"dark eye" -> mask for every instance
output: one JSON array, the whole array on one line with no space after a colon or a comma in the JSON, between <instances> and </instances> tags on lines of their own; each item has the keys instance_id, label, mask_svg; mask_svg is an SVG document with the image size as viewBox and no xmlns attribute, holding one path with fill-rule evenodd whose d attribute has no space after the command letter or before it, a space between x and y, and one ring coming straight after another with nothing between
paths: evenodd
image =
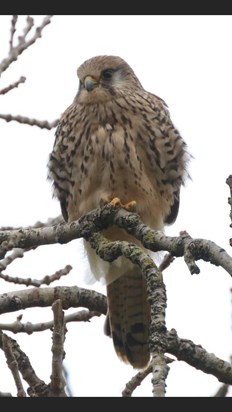
<instances>
[{"instance_id":1,"label":"dark eye","mask_svg":"<svg viewBox=\"0 0 232 412\"><path fill-rule=\"evenodd\" d=\"M105 69L107 70L103 70L102 73L102 77L104 80L108 80L112 78L113 74L113 70L111 69Z\"/></svg>"}]
</instances>

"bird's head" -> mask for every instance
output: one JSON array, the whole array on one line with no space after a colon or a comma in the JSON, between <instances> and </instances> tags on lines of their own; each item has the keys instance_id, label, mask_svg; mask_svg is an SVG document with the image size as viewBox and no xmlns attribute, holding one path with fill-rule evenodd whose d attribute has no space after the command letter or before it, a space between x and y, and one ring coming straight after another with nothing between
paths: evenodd
<instances>
[{"instance_id":1,"label":"bird's head","mask_svg":"<svg viewBox=\"0 0 232 412\"><path fill-rule=\"evenodd\" d=\"M138 79L129 65L121 58L117 56L97 56L85 61L78 69L77 73L79 80L79 89L77 97L79 103L92 103L108 101L121 96L122 94L131 92L134 88L142 87Z\"/></svg>"}]
</instances>

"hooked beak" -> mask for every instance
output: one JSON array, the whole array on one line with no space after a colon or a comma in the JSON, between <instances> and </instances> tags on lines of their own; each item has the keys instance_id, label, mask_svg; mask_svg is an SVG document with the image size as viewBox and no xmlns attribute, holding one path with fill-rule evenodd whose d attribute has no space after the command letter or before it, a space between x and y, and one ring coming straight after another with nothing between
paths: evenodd
<instances>
[{"instance_id":1,"label":"hooked beak","mask_svg":"<svg viewBox=\"0 0 232 412\"><path fill-rule=\"evenodd\" d=\"M97 85L98 83L96 79L91 76L87 75L89 76L86 76L84 80L84 84L85 88L88 92L93 90Z\"/></svg>"}]
</instances>

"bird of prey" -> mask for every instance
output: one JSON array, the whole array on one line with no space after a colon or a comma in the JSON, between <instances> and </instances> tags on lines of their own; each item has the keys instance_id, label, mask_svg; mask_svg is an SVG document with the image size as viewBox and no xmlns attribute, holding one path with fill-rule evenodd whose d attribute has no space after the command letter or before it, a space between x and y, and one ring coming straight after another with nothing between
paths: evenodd
<instances>
[{"instance_id":1,"label":"bird of prey","mask_svg":"<svg viewBox=\"0 0 232 412\"><path fill-rule=\"evenodd\" d=\"M163 230L164 226L174 222L178 214L180 189L187 175L187 165L189 157L186 143L172 122L167 105L161 98L145 90L134 72L127 62L118 56L103 55L88 59L78 68L79 88L73 102L63 113L56 130L54 146L48 162L48 176L53 182L54 195L58 198L64 219L68 222L72 222L101 205L111 201L129 210L133 208L145 224L156 230ZM104 279L107 293L108 313L105 325L105 333L112 337L116 352L121 359L137 369L143 369L150 361L149 342L150 308L147 298L146 282L139 267L122 256L110 263L103 261L90 246L88 242L84 241L91 270L95 279ZM110 240L124 240L142 245L122 229L113 226L102 232Z\"/></svg>"}]
</instances>

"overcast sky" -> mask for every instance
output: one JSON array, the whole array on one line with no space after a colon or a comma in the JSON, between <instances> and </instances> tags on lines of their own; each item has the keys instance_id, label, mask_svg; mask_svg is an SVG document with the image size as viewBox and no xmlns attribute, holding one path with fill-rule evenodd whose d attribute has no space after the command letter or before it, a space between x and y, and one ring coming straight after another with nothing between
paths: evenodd
<instances>
[{"instance_id":1,"label":"overcast sky","mask_svg":"<svg viewBox=\"0 0 232 412\"><path fill-rule=\"evenodd\" d=\"M182 190L179 216L175 224L167 229L166 233L175 236L182 230L187 230L191 236L210 239L231 253L229 242L231 235L228 200L229 189L225 182L231 173L232 133L231 127L232 65L231 43L232 35L232 16L54 16L50 25L45 28L41 38L2 74L0 89L24 75L27 79L24 84L0 98L0 113L9 113L43 120L54 121L72 101L78 88L76 69L85 59L102 54L119 55L129 63L145 88L163 98L169 106L172 119L187 143L193 158L190 168L191 178ZM47 179L47 163L54 141L54 129L49 131L13 122L7 123L0 119L1 183L0 226L25 226L57 216L60 212L59 204L52 196L51 186ZM228 362L231 354L231 279L225 271L199 260L200 274L191 276L182 259L177 259L164 274L168 300L167 315L167 327L176 329L181 338L190 339ZM112 342L103 333L103 317L86 324L69 324L65 344L66 357L65 362L70 374L70 383L75 396L119 396L126 383L136 373L131 367L123 364L115 355ZM69 276L56 283L60 285L77 285L83 287L92 287L85 284L84 273L87 269L80 239L67 245L43 247L26 255L21 261L13 263L6 273L13 275L38 278L51 274L70 263L74 268ZM202 373L181 362L173 362L167 381L167 396L212 396L220 384L214 377ZM51 371L51 331L31 335L13 335L30 358L37 375L48 382ZM0 60L7 56L9 45L10 16L0 16ZM24 312L23 321L38 321L52 319L52 310L35 309ZM151 376L135 391L134 396L151 396ZM0 390L16 393L10 373L0 380ZM23 288L0 281L2 292ZM13 322L19 313L2 316L2 321ZM105 289L96 283L93 288L104 293ZM25 16L20 16L19 27L24 27ZM4 356L0 353L1 370L5 361ZM48 357L46 370L41 357ZM39 23L44 16L36 16L35 20Z\"/></svg>"}]
</instances>

